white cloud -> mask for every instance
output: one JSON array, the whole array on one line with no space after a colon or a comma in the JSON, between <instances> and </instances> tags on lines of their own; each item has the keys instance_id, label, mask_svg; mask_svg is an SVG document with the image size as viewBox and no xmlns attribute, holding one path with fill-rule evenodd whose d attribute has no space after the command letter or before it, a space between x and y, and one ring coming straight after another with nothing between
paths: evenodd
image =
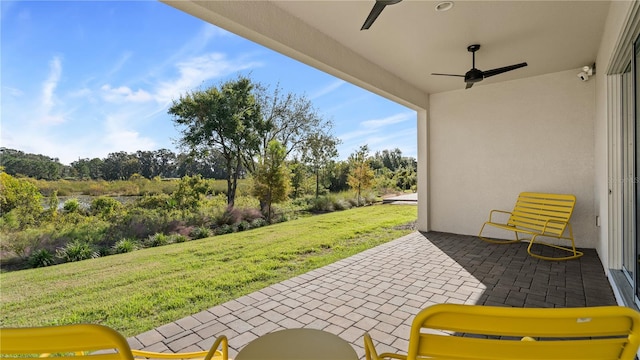
<instances>
[{"instance_id":1,"label":"white cloud","mask_svg":"<svg viewBox=\"0 0 640 360\"><path fill-rule=\"evenodd\" d=\"M54 106L54 102L53 98L55 89L60 79L61 74L62 70L60 58L54 57L49 64L50 70L48 78L44 82L42 86L42 101L45 106L49 109Z\"/></svg>"},{"instance_id":2,"label":"white cloud","mask_svg":"<svg viewBox=\"0 0 640 360\"><path fill-rule=\"evenodd\" d=\"M155 142L151 139L143 136L137 131L131 128L135 115L125 114L111 114L106 117L104 124L105 133L102 142L102 147L109 152L121 151L132 152L139 150L149 150L154 148Z\"/></svg>"},{"instance_id":3,"label":"white cloud","mask_svg":"<svg viewBox=\"0 0 640 360\"><path fill-rule=\"evenodd\" d=\"M411 156L415 157L416 151L416 132L415 124L397 125L403 122L415 118L415 112L403 112L380 119L369 120L360 122L358 129L337 135L343 142L338 148L341 159L345 159L362 145L368 145L370 153L374 153L378 151L400 148L404 156Z\"/></svg>"},{"instance_id":4,"label":"white cloud","mask_svg":"<svg viewBox=\"0 0 640 360\"><path fill-rule=\"evenodd\" d=\"M58 124L64 122L65 120L63 116L59 114L53 114L52 112L56 103L55 90L60 80L62 72L62 67L60 58L56 56L49 62L49 74L47 79L43 82L41 92L41 101L42 105L41 110L41 122L48 124Z\"/></svg>"},{"instance_id":5,"label":"white cloud","mask_svg":"<svg viewBox=\"0 0 640 360\"><path fill-rule=\"evenodd\" d=\"M353 139L362 139L362 137L371 134L375 132L375 130L369 129L360 129L362 130L357 130L345 133L338 135L338 138L345 142L345 143Z\"/></svg>"},{"instance_id":6,"label":"white cloud","mask_svg":"<svg viewBox=\"0 0 640 360\"><path fill-rule=\"evenodd\" d=\"M330 84L320 89L311 95L310 96L310 100L313 100L323 96L332 92L336 90L344 84L346 83L345 81L341 80L336 80Z\"/></svg>"},{"instance_id":7,"label":"white cloud","mask_svg":"<svg viewBox=\"0 0 640 360\"><path fill-rule=\"evenodd\" d=\"M6 95L8 95L14 97L20 97L25 94L24 93L23 91L17 88L16 88L5 86L2 87L2 92Z\"/></svg>"},{"instance_id":8,"label":"white cloud","mask_svg":"<svg viewBox=\"0 0 640 360\"><path fill-rule=\"evenodd\" d=\"M176 64L179 74L177 79L170 81L164 81L160 83L155 93L155 99L160 103L168 103L173 100L178 98L187 91L192 90L203 83L209 80L222 77L236 72L260 66L260 63L251 61L244 61L240 58L229 60L225 54L219 53L212 53L194 57Z\"/></svg>"},{"instance_id":9,"label":"white cloud","mask_svg":"<svg viewBox=\"0 0 640 360\"><path fill-rule=\"evenodd\" d=\"M105 101L117 103L122 102L137 102L135 103L150 101L154 98L147 92L141 89L134 91L126 86L121 86L116 88L112 88L109 84L106 84L101 87L103 97Z\"/></svg>"},{"instance_id":10,"label":"white cloud","mask_svg":"<svg viewBox=\"0 0 640 360\"><path fill-rule=\"evenodd\" d=\"M149 72L154 73L161 72L162 69L173 66L181 59L195 56L202 53L206 49L209 44L210 40L216 37L222 37L232 35L225 30L210 24L204 23L196 35L184 42L184 44L178 49L172 52L172 56L168 57L155 68Z\"/></svg>"},{"instance_id":11,"label":"white cloud","mask_svg":"<svg viewBox=\"0 0 640 360\"><path fill-rule=\"evenodd\" d=\"M390 116L385 118L369 120L361 122L360 125L366 128L370 128L375 129L386 126L395 124L406 121L410 119L415 118L415 113L411 112L401 113Z\"/></svg>"},{"instance_id":12,"label":"white cloud","mask_svg":"<svg viewBox=\"0 0 640 360\"><path fill-rule=\"evenodd\" d=\"M123 53L110 70L106 73L106 77L109 77L114 74L118 72L126 63L131 57L134 54L128 50L127 52Z\"/></svg>"},{"instance_id":13,"label":"white cloud","mask_svg":"<svg viewBox=\"0 0 640 360\"><path fill-rule=\"evenodd\" d=\"M379 133L384 135L385 139L391 135L381 128L400 123L415 118L415 113L409 112L404 113L400 113L389 116L385 118L379 119L368 120L360 122L359 129L338 135L338 136L343 142L347 142L353 139L357 139L362 140L365 136Z\"/></svg>"},{"instance_id":14,"label":"white cloud","mask_svg":"<svg viewBox=\"0 0 640 360\"><path fill-rule=\"evenodd\" d=\"M71 98L75 98L90 97L93 92L88 88L85 87L75 91L69 92L68 95Z\"/></svg>"}]
</instances>

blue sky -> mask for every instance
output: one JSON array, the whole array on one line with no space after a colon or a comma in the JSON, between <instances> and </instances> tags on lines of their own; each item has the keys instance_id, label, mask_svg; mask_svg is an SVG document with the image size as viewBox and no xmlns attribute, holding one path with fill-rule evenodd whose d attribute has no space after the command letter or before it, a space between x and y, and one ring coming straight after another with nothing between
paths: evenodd
<instances>
[{"instance_id":1,"label":"blue sky","mask_svg":"<svg viewBox=\"0 0 640 360\"><path fill-rule=\"evenodd\" d=\"M372 151L400 148L404 155L416 157L416 124L414 111L350 84L156 1L1 1L0 74L0 146L59 158L62 163L68 164L80 158L106 157L110 152L167 149L176 151L175 140L180 136L167 112L171 102L190 90L206 88L242 74L271 87L279 83L283 90L305 95L310 98L322 116L334 122L333 134L343 141L338 149L341 160L366 143Z\"/></svg>"}]
</instances>

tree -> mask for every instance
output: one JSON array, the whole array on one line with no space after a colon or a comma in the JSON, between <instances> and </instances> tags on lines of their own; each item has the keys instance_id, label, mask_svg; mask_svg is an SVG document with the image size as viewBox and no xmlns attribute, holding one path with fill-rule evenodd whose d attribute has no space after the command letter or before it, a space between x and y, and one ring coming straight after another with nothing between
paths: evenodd
<instances>
[{"instance_id":1,"label":"tree","mask_svg":"<svg viewBox=\"0 0 640 360\"><path fill-rule=\"evenodd\" d=\"M3 218L12 212L18 222L21 230L31 225L35 225L42 214L43 210L41 203L42 196L36 186L27 180L15 178L4 172L0 172L0 214Z\"/></svg>"},{"instance_id":2,"label":"tree","mask_svg":"<svg viewBox=\"0 0 640 360\"><path fill-rule=\"evenodd\" d=\"M129 154L121 150L120 152L110 153L103 163L102 168L102 174L105 180L125 180L135 173L139 173L139 163L137 158L133 154Z\"/></svg>"},{"instance_id":3,"label":"tree","mask_svg":"<svg viewBox=\"0 0 640 360\"><path fill-rule=\"evenodd\" d=\"M278 86L272 91L267 87L257 83L255 91L256 98L259 103L262 116L266 125L266 130L262 135L259 147L249 158L255 159L265 156L270 141L277 140L285 148L285 158L294 155L300 155L307 140L312 134L329 132L332 126L331 122L319 116L311 101L305 97L291 93L286 93ZM248 173L255 174L257 162L246 161ZM265 207L265 203L260 203L261 208Z\"/></svg>"},{"instance_id":4,"label":"tree","mask_svg":"<svg viewBox=\"0 0 640 360\"><path fill-rule=\"evenodd\" d=\"M345 191L349 189L348 180L349 170L349 163L346 161L329 161L327 167L327 171L329 175L329 190L332 192L338 192Z\"/></svg>"},{"instance_id":5,"label":"tree","mask_svg":"<svg viewBox=\"0 0 640 360\"><path fill-rule=\"evenodd\" d=\"M293 160L289 162L288 166L291 172L291 179L292 197L297 198L304 192L307 175L306 166L295 157Z\"/></svg>"},{"instance_id":6,"label":"tree","mask_svg":"<svg viewBox=\"0 0 640 360\"><path fill-rule=\"evenodd\" d=\"M209 192L209 185L199 174L193 177L185 176L179 181L177 189L171 196L175 203L176 207L184 212L187 210L195 210L200 207L202 198Z\"/></svg>"},{"instance_id":7,"label":"tree","mask_svg":"<svg viewBox=\"0 0 640 360\"><path fill-rule=\"evenodd\" d=\"M183 96L173 103L168 112L173 116L173 120L181 129L182 137L179 141L179 145L190 150L196 157L204 158L208 155L216 152L223 157L227 183L227 205L233 209L238 180L245 165L253 167L254 163L253 156L258 152L263 135L269 130L268 125L261 117L259 105L253 93L254 85L249 78L242 77L224 83L218 88L214 86L204 90L194 91Z\"/></svg>"},{"instance_id":8,"label":"tree","mask_svg":"<svg viewBox=\"0 0 640 360\"><path fill-rule=\"evenodd\" d=\"M159 175L159 171L158 171L155 157L154 152L150 151L137 151L135 155L138 161L140 173L139 174L145 178L150 179L154 177Z\"/></svg>"},{"instance_id":9,"label":"tree","mask_svg":"<svg viewBox=\"0 0 640 360\"><path fill-rule=\"evenodd\" d=\"M315 177L316 187L315 194L317 199L319 195L320 183L320 173L321 169L325 168L328 162L339 155L336 147L340 140L328 134L320 133L313 133L307 139L303 151L303 160L310 165L313 170Z\"/></svg>"},{"instance_id":10,"label":"tree","mask_svg":"<svg viewBox=\"0 0 640 360\"><path fill-rule=\"evenodd\" d=\"M75 170L76 177L81 180L90 178L90 174L89 161L88 159L80 159L71 163L71 167Z\"/></svg>"},{"instance_id":11,"label":"tree","mask_svg":"<svg viewBox=\"0 0 640 360\"><path fill-rule=\"evenodd\" d=\"M357 198L358 204L360 204L361 192L371 187L372 181L374 177L374 173L370 168L368 162L368 145L363 145L354 153L349 156L350 171L348 177L348 185L357 192Z\"/></svg>"},{"instance_id":12,"label":"tree","mask_svg":"<svg viewBox=\"0 0 640 360\"><path fill-rule=\"evenodd\" d=\"M262 212L266 214L269 223L272 218L272 203L277 203L286 199L290 189L290 180L291 174L285 163L286 152L284 146L275 139L269 142L265 156L260 158L254 174L253 195L259 198L260 202L266 205Z\"/></svg>"},{"instance_id":13,"label":"tree","mask_svg":"<svg viewBox=\"0 0 640 360\"><path fill-rule=\"evenodd\" d=\"M99 179L103 179L104 175L104 160L103 160L99 158L94 158L90 160L89 160L88 164L89 168L89 174L90 178L95 180Z\"/></svg>"},{"instance_id":14,"label":"tree","mask_svg":"<svg viewBox=\"0 0 640 360\"><path fill-rule=\"evenodd\" d=\"M285 149L285 156L288 157L296 153L301 153L310 136L317 134L329 134L332 127L332 122L321 117L310 100L303 95L298 95L291 93L285 93L278 85L271 93L266 86L259 85L256 92L264 120L270 125L269 129L261 139L260 154L264 155L269 143L273 140L279 141Z\"/></svg>"},{"instance_id":15,"label":"tree","mask_svg":"<svg viewBox=\"0 0 640 360\"><path fill-rule=\"evenodd\" d=\"M153 151L154 155L157 173L153 176L161 176L166 178L175 176L175 171L176 155L171 151L167 149L161 149L159 150Z\"/></svg>"}]
</instances>

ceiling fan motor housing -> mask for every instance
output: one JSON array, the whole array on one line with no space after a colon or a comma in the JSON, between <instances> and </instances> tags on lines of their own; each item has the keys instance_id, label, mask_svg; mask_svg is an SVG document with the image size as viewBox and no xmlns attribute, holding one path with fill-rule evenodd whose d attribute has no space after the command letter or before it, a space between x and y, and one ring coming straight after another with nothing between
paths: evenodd
<instances>
[{"instance_id":1,"label":"ceiling fan motor housing","mask_svg":"<svg viewBox=\"0 0 640 360\"><path fill-rule=\"evenodd\" d=\"M484 79L483 71L480 70L475 68L470 69L465 75L465 82L468 83L475 83L480 81Z\"/></svg>"}]
</instances>

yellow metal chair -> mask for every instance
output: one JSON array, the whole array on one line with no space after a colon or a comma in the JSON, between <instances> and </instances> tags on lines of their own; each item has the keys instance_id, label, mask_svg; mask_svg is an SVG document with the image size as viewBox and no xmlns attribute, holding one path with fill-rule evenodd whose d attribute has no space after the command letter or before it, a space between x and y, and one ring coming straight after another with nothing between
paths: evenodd
<instances>
[{"instance_id":1,"label":"yellow metal chair","mask_svg":"<svg viewBox=\"0 0 640 360\"><path fill-rule=\"evenodd\" d=\"M516 359L543 360L634 360L640 344L640 313L629 308L616 306L575 308L510 308L472 305L438 304L423 310L416 315L411 328L407 355L388 353L378 354L369 335L364 335L365 355L367 360L377 360L391 358L407 360L425 359L472 360L511 360Z\"/></svg>"},{"instance_id":2,"label":"yellow metal chair","mask_svg":"<svg viewBox=\"0 0 640 360\"><path fill-rule=\"evenodd\" d=\"M132 350L127 341L120 333L106 326L91 324L75 324L58 326L19 328L0 328L0 357L16 357L27 358L54 357L58 360L123 360L148 359L179 359L228 360L228 342L225 336L218 337L209 351L177 353L163 353L138 350Z\"/></svg>"},{"instance_id":3,"label":"yellow metal chair","mask_svg":"<svg viewBox=\"0 0 640 360\"><path fill-rule=\"evenodd\" d=\"M501 210L490 210L489 220L482 225L478 237L485 241L500 244L506 244L529 240L528 252L531 256L546 260L567 260L581 257L584 254L576 249L570 219L575 207L576 197L570 194L557 194L526 192L519 193L514 209L510 212ZM515 239L507 240L490 238L482 235L486 225L514 233ZM552 257L543 255L532 250L534 244L542 245L567 252L567 256ZM563 246L539 241L538 237L554 238L558 240L565 240L570 242L571 246ZM494 214L508 215L507 222L501 222L494 218ZM520 237L521 233L528 238Z\"/></svg>"},{"instance_id":4,"label":"yellow metal chair","mask_svg":"<svg viewBox=\"0 0 640 360\"><path fill-rule=\"evenodd\" d=\"M134 360L129 345L124 337L116 331L106 326L91 324L78 324L58 326L22 328L0 328L0 356L5 357L13 356L26 357L39 357L56 356L56 360Z\"/></svg>"}]
</instances>

